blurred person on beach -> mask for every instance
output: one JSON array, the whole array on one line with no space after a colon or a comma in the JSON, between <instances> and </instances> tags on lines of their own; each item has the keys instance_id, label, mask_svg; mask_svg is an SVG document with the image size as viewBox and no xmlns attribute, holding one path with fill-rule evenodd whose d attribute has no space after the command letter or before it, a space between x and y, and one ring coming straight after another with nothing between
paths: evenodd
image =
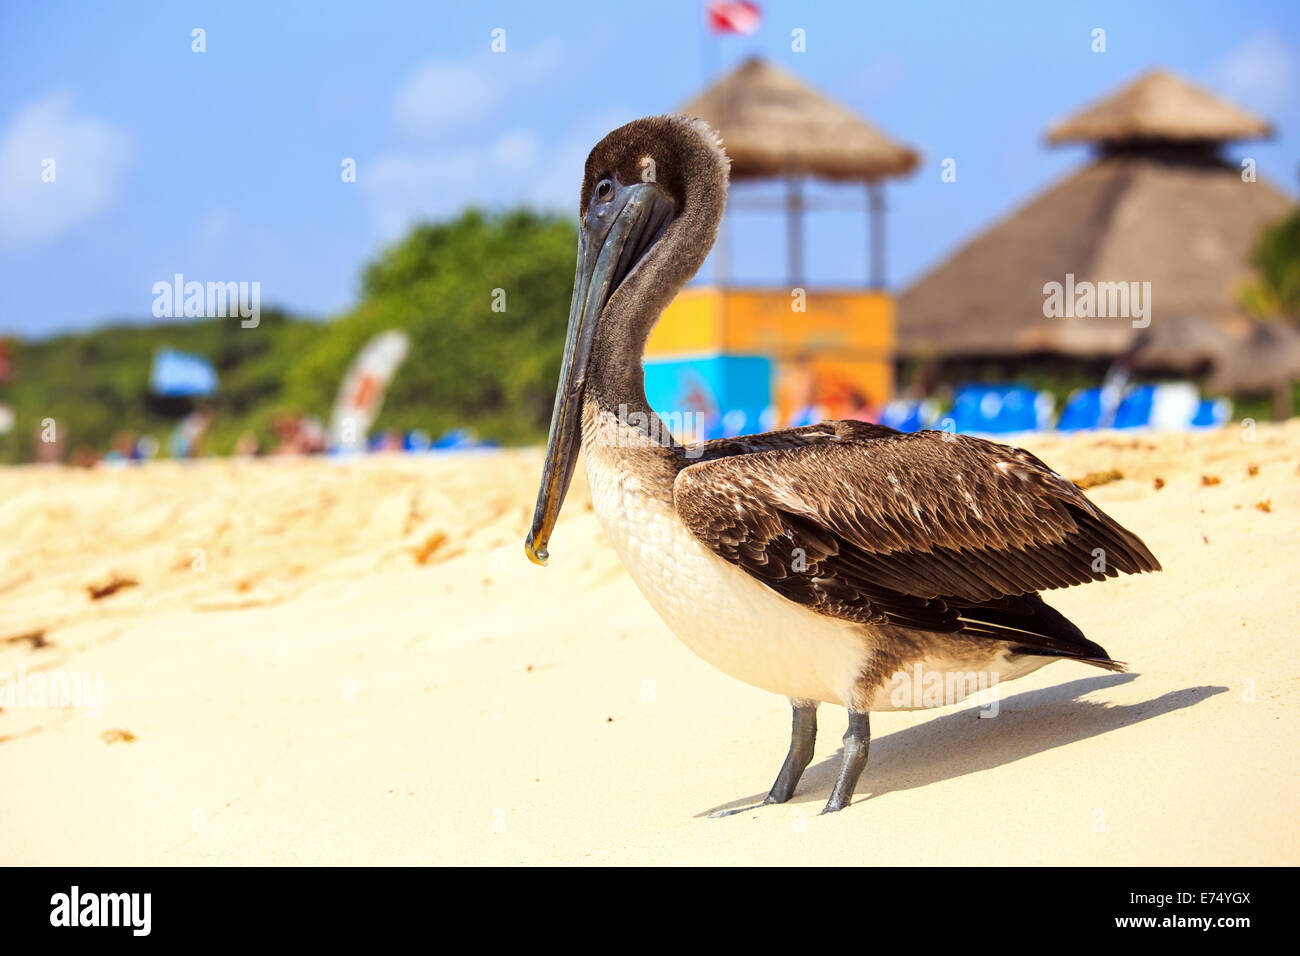
<instances>
[{"instance_id":1,"label":"blurred person on beach","mask_svg":"<svg viewBox=\"0 0 1300 956\"><path fill-rule=\"evenodd\" d=\"M322 423L314 417L301 414L281 414L274 418L271 426L278 440L273 453L279 455L319 454L327 450L327 433Z\"/></svg>"},{"instance_id":2,"label":"blurred person on beach","mask_svg":"<svg viewBox=\"0 0 1300 956\"><path fill-rule=\"evenodd\" d=\"M124 431L114 435L110 442L109 448L104 457L106 462L116 464L128 464L136 459L136 436L134 432Z\"/></svg>"},{"instance_id":3,"label":"blurred person on beach","mask_svg":"<svg viewBox=\"0 0 1300 956\"><path fill-rule=\"evenodd\" d=\"M65 444L63 440L61 431L56 427L50 428L43 422L38 424L34 432L32 460L37 463L57 463L63 460L65 452Z\"/></svg>"},{"instance_id":4,"label":"blurred person on beach","mask_svg":"<svg viewBox=\"0 0 1300 956\"><path fill-rule=\"evenodd\" d=\"M215 413L209 406L199 406L182 420L170 436L170 447L173 458L188 459L200 457L202 453L202 441L215 418Z\"/></svg>"},{"instance_id":5,"label":"blurred person on beach","mask_svg":"<svg viewBox=\"0 0 1300 956\"><path fill-rule=\"evenodd\" d=\"M402 451L404 446L404 436L399 432L392 429L388 429L381 433L377 440L373 450L377 452L393 452Z\"/></svg>"},{"instance_id":6,"label":"blurred person on beach","mask_svg":"<svg viewBox=\"0 0 1300 956\"><path fill-rule=\"evenodd\" d=\"M255 457L258 453L260 449L260 443L256 434L251 431L244 431L237 439L234 446L233 452L236 457Z\"/></svg>"},{"instance_id":7,"label":"blurred person on beach","mask_svg":"<svg viewBox=\"0 0 1300 956\"><path fill-rule=\"evenodd\" d=\"M77 446L70 455L68 464L74 467L87 468L91 468L97 464L100 460L100 455L95 449L88 445L83 444Z\"/></svg>"}]
</instances>

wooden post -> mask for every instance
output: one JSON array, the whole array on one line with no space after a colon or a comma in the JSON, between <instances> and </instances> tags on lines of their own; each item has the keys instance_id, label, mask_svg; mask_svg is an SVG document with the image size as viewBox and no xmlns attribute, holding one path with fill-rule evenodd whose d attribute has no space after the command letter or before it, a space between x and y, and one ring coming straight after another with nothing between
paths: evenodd
<instances>
[{"instance_id":1,"label":"wooden post","mask_svg":"<svg viewBox=\"0 0 1300 956\"><path fill-rule=\"evenodd\" d=\"M724 209L723 217L720 223L714 248L713 281L719 288L724 288L730 284L731 274L730 222L731 218Z\"/></svg>"},{"instance_id":2,"label":"wooden post","mask_svg":"<svg viewBox=\"0 0 1300 956\"><path fill-rule=\"evenodd\" d=\"M802 215L804 206L801 180L795 174L787 175L787 264L788 282L792 288L803 285L804 275Z\"/></svg>"},{"instance_id":3,"label":"wooden post","mask_svg":"<svg viewBox=\"0 0 1300 956\"><path fill-rule=\"evenodd\" d=\"M868 283L871 288L879 290L885 288L885 269L884 204L882 187L878 181L867 182L866 188L868 201L869 261Z\"/></svg>"},{"instance_id":4,"label":"wooden post","mask_svg":"<svg viewBox=\"0 0 1300 956\"><path fill-rule=\"evenodd\" d=\"M1293 412L1292 401L1292 386L1290 378L1282 377L1274 384L1272 390L1273 417L1275 421L1284 421L1290 418Z\"/></svg>"}]
</instances>

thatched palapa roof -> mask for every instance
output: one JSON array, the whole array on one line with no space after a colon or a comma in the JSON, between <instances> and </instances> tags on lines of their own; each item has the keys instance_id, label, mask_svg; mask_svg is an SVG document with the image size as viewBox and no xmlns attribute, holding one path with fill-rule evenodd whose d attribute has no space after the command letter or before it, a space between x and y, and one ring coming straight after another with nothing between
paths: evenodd
<instances>
[{"instance_id":1,"label":"thatched palapa roof","mask_svg":"<svg viewBox=\"0 0 1300 956\"><path fill-rule=\"evenodd\" d=\"M1136 339L1134 347L1122 360L1138 373L1162 374L1171 372L1188 378L1203 378L1210 392L1241 394L1272 394L1274 416L1280 420L1292 415L1291 383L1300 379L1300 331L1283 321L1250 320L1241 315L1215 321L1203 316L1187 316L1153 324Z\"/></svg>"},{"instance_id":2,"label":"thatched palapa roof","mask_svg":"<svg viewBox=\"0 0 1300 956\"><path fill-rule=\"evenodd\" d=\"M1252 322L1246 335L1233 343L1233 349L1214 367L1206 385L1213 391L1228 392L1266 392L1300 379L1300 332L1282 321Z\"/></svg>"},{"instance_id":3,"label":"thatched palapa roof","mask_svg":"<svg viewBox=\"0 0 1300 956\"><path fill-rule=\"evenodd\" d=\"M873 180L909 173L919 161L918 153L894 141L855 114L807 86L797 78L760 58L749 59L680 109L681 114L702 119L719 131L731 162L732 181L800 174L831 180Z\"/></svg>"},{"instance_id":4,"label":"thatched palapa roof","mask_svg":"<svg viewBox=\"0 0 1300 956\"><path fill-rule=\"evenodd\" d=\"M972 240L903 293L898 304L900 348L905 354L1013 354L1039 351L1098 356L1122 352L1134 336L1132 323L1121 318L1046 318L1044 285L1074 275L1074 282L1151 282L1151 321L1191 313L1219 315L1235 310L1235 287L1251 273L1245 258L1260 228L1284 216L1291 200L1265 182L1244 183L1236 169L1216 162L1179 164L1139 157L1110 157L1077 172Z\"/></svg>"},{"instance_id":5,"label":"thatched palapa roof","mask_svg":"<svg viewBox=\"0 0 1300 956\"><path fill-rule=\"evenodd\" d=\"M1233 349L1234 338L1227 329L1225 321L1217 321L1204 315L1185 315L1155 323L1135 336L1126 362L1137 372L1158 373L1173 373L1186 377L1198 377L1215 367L1222 365Z\"/></svg>"},{"instance_id":6,"label":"thatched palapa roof","mask_svg":"<svg viewBox=\"0 0 1300 956\"><path fill-rule=\"evenodd\" d=\"M1158 140L1186 142L1265 138L1272 135L1272 127L1266 120L1244 111L1166 71L1152 70L1107 98L1052 125L1047 132L1047 141L1052 144L1075 142L1102 143L1138 140Z\"/></svg>"},{"instance_id":7,"label":"thatched palapa roof","mask_svg":"<svg viewBox=\"0 0 1300 956\"><path fill-rule=\"evenodd\" d=\"M1123 110L1112 108L1113 133L1126 129L1146 139L1108 140L1095 162L1064 179L964 245L902 294L897 305L900 353L912 356L1001 356L1040 352L1103 358L1125 352L1140 331L1125 317L1045 317L1045 285L1073 275L1075 283L1150 283L1150 316L1153 324L1195 314L1216 320L1237 312L1236 289L1250 273L1247 257L1260 229L1288 214L1293 201L1265 181L1244 182L1239 168L1206 149L1208 130L1228 128L1216 106L1199 126L1183 123L1193 136L1184 146L1154 137L1156 112L1131 109L1122 123ZM1127 92L1151 88L1151 73L1120 94L1075 118L1094 117L1093 133L1104 128L1098 117L1110 103L1125 103ZM1069 121L1058 128L1058 137L1080 137L1086 124Z\"/></svg>"}]
</instances>

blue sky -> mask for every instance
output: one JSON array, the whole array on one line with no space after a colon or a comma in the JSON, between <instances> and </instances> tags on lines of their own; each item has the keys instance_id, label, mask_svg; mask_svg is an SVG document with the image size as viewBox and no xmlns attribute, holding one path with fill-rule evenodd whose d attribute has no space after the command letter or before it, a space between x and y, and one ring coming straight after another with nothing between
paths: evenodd
<instances>
[{"instance_id":1,"label":"blue sky","mask_svg":"<svg viewBox=\"0 0 1300 956\"><path fill-rule=\"evenodd\" d=\"M354 303L360 265L417 218L451 215L469 203L496 208L523 202L573 213L584 154L610 128L637 116L670 111L700 89L706 60L727 69L754 52L771 58L922 152L923 164L910 178L889 184L889 279L901 288L970 236L1088 158L1084 147L1047 149L1041 142L1046 125L1156 65L1168 68L1272 119L1279 133L1271 142L1235 144L1230 155L1255 157L1262 175L1294 196L1300 162L1300 5L1291 0L1255 2L972 3L766 2L760 33L704 45L699 0L638 4L598 2L460 2L93 4L0 3L0 332L33 336L150 316L153 284L181 271L189 281L260 281L263 303L325 318ZM861 213L848 209L809 217L807 258L811 283L859 283L864 277L865 239ZM782 276L785 230L774 215L746 213L736 229L735 272L745 278ZM940 163L957 160L957 183L941 182ZM1091 52L1092 30L1106 30L1106 53ZM795 27L806 31L807 52L790 51ZM44 158L55 158L55 183L40 182ZM356 160L357 182L341 181L344 159ZM205 30L206 53L191 51L194 28ZM506 53L489 48L496 28L505 30Z\"/></svg>"}]
</instances>

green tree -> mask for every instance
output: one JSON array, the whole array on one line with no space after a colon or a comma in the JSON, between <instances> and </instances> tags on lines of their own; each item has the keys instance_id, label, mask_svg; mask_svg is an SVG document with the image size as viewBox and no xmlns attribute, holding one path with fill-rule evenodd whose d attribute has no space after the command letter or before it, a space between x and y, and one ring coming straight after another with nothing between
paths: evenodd
<instances>
[{"instance_id":1,"label":"green tree","mask_svg":"<svg viewBox=\"0 0 1300 956\"><path fill-rule=\"evenodd\" d=\"M1283 220L1262 230L1253 247L1251 260L1259 275L1245 287L1242 297L1243 306L1252 314L1262 316L1284 315L1295 321L1300 321L1300 206Z\"/></svg>"},{"instance_id":2,"label":"green tree","mask_svg":"<svg viewBox=\"0 0 1300 956\"><path fill-rule=\"evenodd\" d=\"M471 425L484 437L512 443L538 440L547 427L562 352L576 242L576 230L567 220L520 210L490 216L472 209L452 221L418 226L409 236L385 250L363 270L361 303L331 325L289 370L286 393L294 402L327 411L348 364L368 339L386 329L403 329L411 338L411 350L390 389L376 428L424 428L436 435L455 426Z\"/></svg>"},{"instance_id":3,"label":"green tree","mask_svg":"<svg viewBox=\"0 0 1300 956\"><path fill-rule=\"evenodd\" d=\"M209 403L217 414L204 446L207 452L230 453L239 434L254 431L265 448L272 442L271 421L282 412L328 415L346 368L369 338L386 329L404 329L413 347L389 392L377 428L426 429L435 436L453 427L471 425L484 437L511 443L536 441L545 435L561 356L577 235L569 220L520 210L490 215L471 210L450 221L419 226L363 268L360 304L332 322L307 321L265 308L256 328L243 328L238 319L210 319L159 324L114 324L91 332L9 343L13 377L0 385L0 402L14 407L16 426L0 439L0 462L30 460L41 421L55 418L66 453L84 445L102 454L119 433L152 433L162 442L175 426L181 408L164 406L149 397L148 382L153 353L162 346L206 357L218 371L221 391Z\"/></svg>"}]
</instances>

